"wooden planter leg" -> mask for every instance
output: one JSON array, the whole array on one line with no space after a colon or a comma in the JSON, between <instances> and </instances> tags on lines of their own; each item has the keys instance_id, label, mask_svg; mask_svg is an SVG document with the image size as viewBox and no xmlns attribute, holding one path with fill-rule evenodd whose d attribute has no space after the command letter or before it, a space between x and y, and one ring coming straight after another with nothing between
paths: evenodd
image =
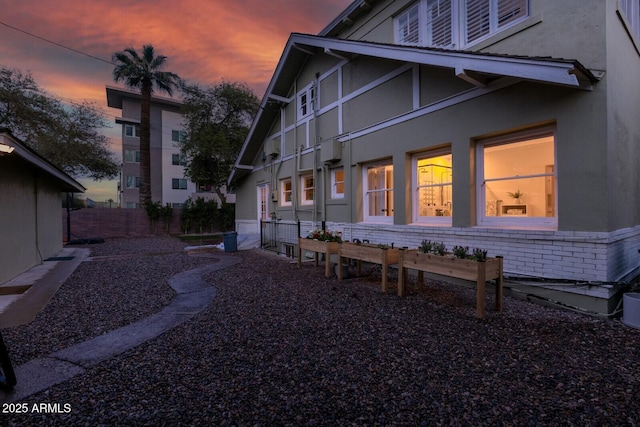
<instances>
[{"instance_id":1,"label":"wooden planter leg","mask_svg":"<svg viewBox=\"0 0 640 427\"><path fill-rule=\"evenodd\" d=\"M398 272L398 296L403 297L404 295L404 287L405 279L407 279L403 276L405 275L405 270L403 266L404 260L404 249L400 249L399 253Z\"/></svg>"},{"instance_id":2,"label":"wooden planter leg","mask_svg":"<svg viewBox=\"0 0 640 427\"><path fill-rule=\"evenodd\" d=\"M327 278L331 277L330 268L331 270L331 263L330 252L328 249L327 252L325 254L325 277Z\"/></svg>"},{"instance_id":3,"label":"wooden planter leg","mask_svg":"<svg viewBox=\"0 0 640 427\"><path fill-rule=\"evenodd\" d=\"M485 314L485 287L486 289L485 270L486 264L483 262L479 262L478 265L477 290L477 317L484 318Z\"/></svg>"},{"instance_id":4,"label":"wooden planter leg","mask_svg":"<svg viewBox=\"0 0 640 427\"><path fill-rule=\"evenodd\" d=\"M387 281L388 265L385 258L385 260L383 260L381 269L382 277L381 289L383 293L386 293L387 289Z\"/></svg>"},{"instance_id":5,"label":"wooden planter leg","mask_svg":"<svg viewBox=\"0 0 640 427\"><path fill-rule=\"evenodd\" d=\"M498 313L503 311L503 258L504 257L500 256L495 257L499 260L499 276L496 282L495 309Z\"/></svg>"},{"instance_id":6,"label":"wooden planter leg","mask_svg":"<svg viewBox=\"0 0 640 427\"><path fill-rule=\"evenodd\" d=\"M343 279L342 268L343 259L341 255L339 253L338 255L338 263L337 274L338 280L342 280Z\"/></svg>"}]
</instances>

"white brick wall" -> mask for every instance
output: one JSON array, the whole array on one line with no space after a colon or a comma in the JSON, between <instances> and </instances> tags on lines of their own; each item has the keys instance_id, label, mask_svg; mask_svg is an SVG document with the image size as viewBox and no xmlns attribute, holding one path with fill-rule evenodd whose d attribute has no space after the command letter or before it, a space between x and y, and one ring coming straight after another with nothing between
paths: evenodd
<instances>
[{"instance_id":1,"label":"white brick wall","mask_svg":"<svg viewBox=\"0 0 640 427\"><path fill-rule=\"evenodd\" d=\"M443 241L449 251L456 245L467 246L472 249L477 247L488 250L488 256L503 255L505 275L519 275L555 279L583 280L588 281L616 281L627 280L640 273L640 226L611 232L580 232L544 231L477 228L447 228L404 225L331 223L327 221L326 228L333 231L342 231L344 240L366 239L373 243L393 244L397 247L417 248L423 240ZM301 227L302 236L318 227L309 222L302 222Z\"/></svg>"}]
</instances>

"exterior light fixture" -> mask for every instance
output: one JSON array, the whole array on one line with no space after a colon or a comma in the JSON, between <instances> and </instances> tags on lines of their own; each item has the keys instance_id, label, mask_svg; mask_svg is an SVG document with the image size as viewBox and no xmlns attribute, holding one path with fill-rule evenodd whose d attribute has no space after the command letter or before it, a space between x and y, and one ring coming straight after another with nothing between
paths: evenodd
<instances>
[{"instance_id":1,"label":"exterior light fixture","mask_svg":"<svg viewBox=\"0 0 640 427\"><path fill-rule=\"evenodd\" d=\"M3 144L0 143L0 155L9 154L13 152L15 148L12 146L7 145Z\"/></svg>"}]
</instances>

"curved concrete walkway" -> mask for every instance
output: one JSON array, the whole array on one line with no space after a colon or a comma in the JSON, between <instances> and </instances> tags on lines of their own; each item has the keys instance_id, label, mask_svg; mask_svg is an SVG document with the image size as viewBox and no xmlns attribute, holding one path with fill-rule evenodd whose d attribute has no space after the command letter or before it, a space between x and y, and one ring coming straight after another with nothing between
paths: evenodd
<instances>
[{"instance_id":1,"label":"curved concrete walkway","mask_svg":"<svg viewBox=\"0 0 640 427\"><path fill-rule=\"evenodd\" d=\"M202 312L214 299L216 292L215 288L204 281L203 276L239 263L242 258L225 255L220 257L218 262L180 273L169 279L169 284L177 294L170 304L157 313L139 321L51 354L43 358L35 359L15 368L18 383L12 392L0 395L0 402L16 401L63 382L82 373L101 362L126 351L156 337Z\"/></svg>"}]
</instances>

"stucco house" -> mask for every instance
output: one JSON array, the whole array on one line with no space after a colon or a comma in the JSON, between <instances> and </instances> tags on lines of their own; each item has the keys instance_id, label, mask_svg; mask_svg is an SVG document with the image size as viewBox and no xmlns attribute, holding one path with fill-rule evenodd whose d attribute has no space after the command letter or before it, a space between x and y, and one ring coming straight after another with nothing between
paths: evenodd
<instances>
[{"instance_id":1,"label":"stucco house","mask_svg":"<svg viewBox=\"0 0 640 427\"><path fill-rule=\"evenodd\" d=\"M302 235L324 223L327 229L343 231L343 237L417 248L422 240L443 241L449 249L456 245L485 248L491 256L504 255L505 274L512 277L611 282L628 280L640 273L640 84L640 0L356 0L318 35L291 34L230 178L237 185L236 224L238 232L260 232L261 221L302 222Z\"/></svg>"},{"instance_id":2,"label":"stucco house","mask_svg":"<svg viewBox=\"0 0 640 427\"><path fill-rule=\"evenodd\" d=\"M12 134L8 129L0 128L0 236L0 283L6 282L61 251L63 244L61 193L66 192L82 193L86 190L81 184L40 156Z\"/></svg>"}]
</instances>

